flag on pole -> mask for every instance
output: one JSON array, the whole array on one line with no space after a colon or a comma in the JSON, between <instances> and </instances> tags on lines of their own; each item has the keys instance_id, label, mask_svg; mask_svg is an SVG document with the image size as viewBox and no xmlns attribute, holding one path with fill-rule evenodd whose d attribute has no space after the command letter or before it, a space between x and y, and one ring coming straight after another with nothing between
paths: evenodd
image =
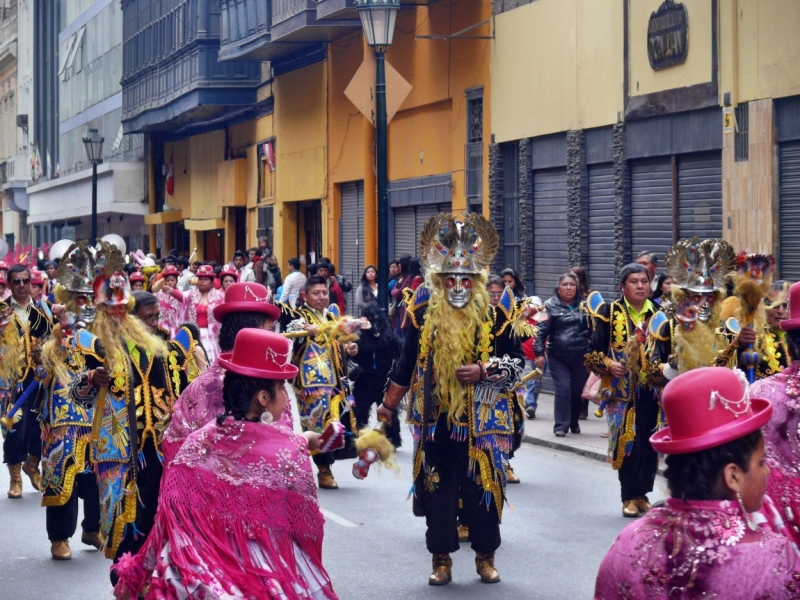
<instances>
[{"instance_id":1,"label":"flag on pole","mask_svg":"<svg viewBox=\"0 0 800 600\"><path fill-rule=\"evenodd\" d=\"M263 152L265 158L270 172L275 172L275 160L273 142L269 141L264 143L262 148Z\"/></svg>"},{"instance_id":2,"label":"flag on pole","mask_svg":"<svg viewBox=\"0 0 800 600\"><path fill-rule=\"evenodd\" d=\"M174 196L174 174L173 153L171 153L168 166L166 185L167 194L170 196Z\"/></svg>"},{"instance_id":3,"label":"flag on pole","mask_svg":"<svg viewBox=\"0 0 800 600\"><path fill-rule=\"evenodd\" d=\"M52 169L51 161L51 157L49 151L46 151L46 161L47 175L47 179L51 179Z\"/></svg>"}]
</instances>

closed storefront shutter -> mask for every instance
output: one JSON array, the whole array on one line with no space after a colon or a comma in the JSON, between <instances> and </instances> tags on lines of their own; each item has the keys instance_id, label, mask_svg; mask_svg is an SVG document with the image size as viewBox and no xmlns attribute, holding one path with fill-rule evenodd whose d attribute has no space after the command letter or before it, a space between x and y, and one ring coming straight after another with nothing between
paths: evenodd
<instances>
[{"instance_id":1,"label":"closed storefront shutter","mask_svg":"<svg viewBox=\"0 0 800 600\"><path fill-rule=\"evenodd\" d=\"M533 171L534 210L533 237L534 292L544 300L550 297L557 283L557 277L568 270L567 217L567 169ZM520 265L506 265L517 269Z\"/></svg>"},{"instance_id":2,"label":"closed storefront shutter","mask_svg":"<svg viewBox=\"0 0 800 600\"><path fill-rule=\"evenodd\" d=\"M353 286L353 290L346 294L348 311L352 314L357 310L355 304L355 289L359 283L364 266L364 251L363 247L364 227L364 192L363 181L341 184L341 206L340 235L340 258L337 267L337 273L344 276Z\"/></svg>"},{"instance_id":3,"label":"closed storefront shutter","mask_svg":"<svg viewBox=\"0 0 800 600\"><path fill-rule=\"evenodd\" d=\"M609 300L615 296L617 287L616 283L614 245L615 200L614 169L612 164L591 165L588 170L589 192L589 219L588 223L589 253L588 275L591 288L600 292L604 298Z\"/></svg>"},{"instance_id":4,"label":"closed storefront shutter","mask_svg":"<svg viewBox=\"0 0 800 600\"><path fill-rule=\"evenodd\" d=\"M656 252L662 265L667 250L672 244L672 181L671 158L666 157L631 162L631 244L632 256L634 260L640 251Z\"/></svg>"},{"instance_id":5,"label":"closed storefront shutter","mask_svg":"<svg viewBox=\"0 0 800 600\"><path fill-rule=\"evenodd\" d=\"M418 253L415 234L416 230L415 207L410 206L394 209L394 238L395 258L399 258L405 255L414 256Z\"/></svg>"},{"instance_id":6,"label":"closed storefront shutter","mask_svg":"<svg viewBox=\"0 0 800 600\"><path fill-rule=\"evenodd\" d=\"M432 217L441 212L449 210L449 208L443 208L440 211L440 205L422 205L416 207L415 228L415 234L414 238L415 244L412 256L419 256L419 239L426 222Z\"/></svg>"},{"instance_id":7,"label":"closed storefront shutter","mask_svg":"<svg viewBox=\"0 0 800 600\"><path fill-rule=\"evenodd\" d=\"M684 155L678 156L678 212L679 238L690 238L696 236L701 240L722 237L722 162L720 152Z\"/></svg>"},{"instance_id":8,"label":"closed storefront shutter","mask_svg":"<svg viewBox=\"0 0 800 600\"><path fill-rule=\"evenodd\" d=\"M800 142L788 142L780 144L780 204L779 208L780 222L780 253L779 272L781 278L792 282L800 281L800 251L797 244L800 239Z\"/></svg>"}]
</instances>

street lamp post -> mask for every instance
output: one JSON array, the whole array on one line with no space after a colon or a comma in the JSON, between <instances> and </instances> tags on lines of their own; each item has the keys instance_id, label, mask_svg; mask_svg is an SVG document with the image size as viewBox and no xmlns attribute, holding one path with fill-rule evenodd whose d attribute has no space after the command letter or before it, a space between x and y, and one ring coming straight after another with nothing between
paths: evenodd
<instances>
[{"instance_id":1,"label":"street lamp post","mask_svg":"<svg viewBox=\"0 0 800 600\"><path fill-rule=\"evenodd\" d=\"M83 141L88 160L92 163L92 203L91 226L91 236L90 241L93 245L97 238L97 165L102 162L102 154L104 138L100 136L97 129L89 129L88 136L83 138Z\"/></svg>"},{"instance_id":2,"label":"street lamp post","mask_svg":"<svg viewBox=\"0 0 800 600\"><path fill-rule=\"evenodd\" d=\"M358 11L368 46L374 48L376 59L376 115L375 119L377 155L377 177L378 239L378 305L384 310L388 309L388 182L387 119L385 65L385 49L392 43L399 0L355 0L355 5Z\"/></svg>"}]
</instances>

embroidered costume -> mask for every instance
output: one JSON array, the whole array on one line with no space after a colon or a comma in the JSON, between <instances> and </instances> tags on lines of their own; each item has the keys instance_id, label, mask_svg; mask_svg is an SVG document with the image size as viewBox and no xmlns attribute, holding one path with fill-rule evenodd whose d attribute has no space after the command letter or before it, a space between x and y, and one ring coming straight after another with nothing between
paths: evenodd
<instances>
[{"instance_id":1,"label":"embroidered costume","mask_svg":"<svg viewBox=\"0 0 800 600\"><path fill-rule=\"evenodd\" d=\"M194 287L184 295L187 322L195 323L200 331L200 340L206 351L209 361L213 361L219 353L218 339L220 324L214 315L214 308L224 301L224 293L212 286L209 291L205 293L205 298L200 290ZM215 275L213 269L210 265L202 265L198 270L197 275L198 279L203 278L213 279Z\"/></svg>"},{"instance_id":2,"label":"embroidered costume","mask_svg":"<svg viewBox=\"0 0 800 600\"><path fill-rule=\"evenodd\" d=\"M408 391L408 419L415 441L413 469L414 514L426 517L428 550L433 554L434 571L428 582L437 586L450 582L452 562L448 554L458 550L457 516L461 497L479 573L484 581L500 581L494 565L494 553L500 545L499 525L506 491L506 470L515 432L511 405L516 401L514 389L522 375L524 355L514 329L519 310L507 287L498 307L491 307L482 269L491 263L499 242L493 226L477 213L463 215L440 214L427 221L420 240L420 255L428 274L425 284L406 295L406 311L411 323L400 359L392 374L383 403L389 409L396 408L404 394ZM461 383L455 371L469 364L479 375L474 383Z\"/></svg>"}]
</instances>

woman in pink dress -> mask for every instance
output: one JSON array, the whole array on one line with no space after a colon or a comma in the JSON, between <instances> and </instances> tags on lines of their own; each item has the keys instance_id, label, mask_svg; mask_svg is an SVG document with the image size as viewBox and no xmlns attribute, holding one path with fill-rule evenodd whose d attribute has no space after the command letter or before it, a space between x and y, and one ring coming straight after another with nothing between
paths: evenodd
<instances>
[{"instance_id":1,"label":"woman in pink dress","mask_svg":"<svg viewBox=\"0 0 800 600\"><path fill-rule=\"evenodd\" d=\"M800 566L796 552L788 539L765 525L757 526L750 515L761 509L770 469L765 462L764 439L760 430L773 413L770 401L751 397L744 373L720 367L694 369L679 376L666 385L662 397L663 406L669 426L649 438L654 449L667 455L665 472L671 495L664 506L655 508L622 531L603 560L596 580L595 600L652 599L717 599L736 600L800 598Z\"/></svg>"},{"instance_id":2,"label":"woman in pink dress","mask_svg":"<svg viewBox=\"0 0 800 600\"><path fill-rule=\"evenodd\" d=\"M158 299L160 307L160 313L159 326L169 331L170 337L174 337L178 329L184 318L184 297L181 291L177 289L178 278L180 274L174 265L168 264L163 270L160 275L160 279L154 284L153 289Z\"/></svg>"},{"instance_id":3,"label":"woman in pink dress","mask_svg":"<svg viewBox=\"0 0 800 600\"><path fill-rule=\"evenodd\" d=\"M201 265L196 272L197 284L185 295L186 313L186 320L197 325L200 331L200 338L210 362L216 358L219 352L218 336L220 325L214 316L214 308L224 301L224 292L214 288L214 280L216 276L213 269L210 265Z\"/></svg>"},{"instance_id":4,"label":"woman in pink dress","mask_svg":"<svg viewBox=\"0 0 800 600\"><path fill-rule=\"evenodd\" d=\"M323 522L310 463L309 448L319 448L320 440L318 433L296 434L284 409L288 399L285 382L294 378L299 370L291 364L292 342L281 335L258 329L244 329L238 334L232 353L221 354L218 362L227 370L223 385L224 413L188 437L162 480L161 495L154 526L144 546L136 556L125 555L116 567L119 578L115 591L117 598L136 598L146 587L146 599L204 598L291 599L337 599L322 561Z\"/></svg>"},{"instance_id":5,"label":"woman in pink dress","mask_svg":"<svg viewBox=\"0 0 800 600\"><path fill-rule=\"evenodd\" d=\"M763 429L767 452L767 460L771 473L767 488L767 495L773 504L774 511L764 510L765 514L775 529L781 530L800 547L800 282L791 286L789 293L790 317L780 322L780 329L786 332L785 340L791 362L782 372L756 382L753 386L753 394L767 399L773 404L773 415Z\"/></svg>"}]
</instances>

